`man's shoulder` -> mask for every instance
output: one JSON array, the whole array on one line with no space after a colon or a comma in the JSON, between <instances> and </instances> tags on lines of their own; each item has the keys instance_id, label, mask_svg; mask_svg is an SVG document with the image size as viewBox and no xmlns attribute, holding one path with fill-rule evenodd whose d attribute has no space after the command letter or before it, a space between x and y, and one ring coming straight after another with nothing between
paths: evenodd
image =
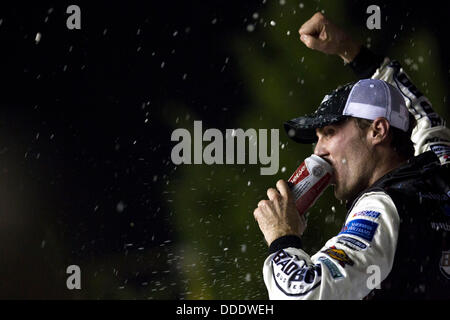
<instances>
[{"instance_id":1,"label":"man's shoulder","mask_svg":"<svg viewBox=\"0 0 450 320\"><path fill-rule=\"evenodd\" d=\"M378 220L377 219L382 216L398 216L398 212L394 201L388 193L381 189L379 190L373 190L362 193L355 201L352 206L348 211L346 219L348 221L354 219L360 219L360 218L373 220L372 219Z\"/></svg>"},{"instance_id":2,"label":"man's shoulder","mask_svg":"<svg viewBox=\"0 0 450 320\"><path fill-rule=\"evenodd\" d=\"M374 190L369 190L361 194L355 201L353 207L348 211L354 211L362 208L375 207L381 207L390 206L394 203L391 197L385 190L381 189L372 189Z\"/></svg>"}]
</instances>

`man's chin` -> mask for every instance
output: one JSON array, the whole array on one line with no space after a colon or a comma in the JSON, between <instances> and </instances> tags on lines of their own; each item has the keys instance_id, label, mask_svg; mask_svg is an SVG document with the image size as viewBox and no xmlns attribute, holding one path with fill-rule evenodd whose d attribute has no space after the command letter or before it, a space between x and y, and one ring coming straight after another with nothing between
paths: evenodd
<instances>
[{"instance_id":1,"label":"man's chin","mask_svg":"<svg viewBox=\"0 0 450 320\"><path fill-rule=\"evenodd\" d=\"M334 184L334 194L336 199L339 200L345 200L341 198L341 194L339 193L338 192L336 187Z\"/></svg>"},{"instance_id":2,"label":"man's chin","mask_svg":"<svg viewBox=\"0 0 450 320\"><path fill-rule=\"evenodd\" d=\"M343 201L347 201L352 199L355 193L347 192L341 188L340 189L338 185L333 185L334 189L334 194L336 199L339 200Z\"/></svg>"}]
</instances>

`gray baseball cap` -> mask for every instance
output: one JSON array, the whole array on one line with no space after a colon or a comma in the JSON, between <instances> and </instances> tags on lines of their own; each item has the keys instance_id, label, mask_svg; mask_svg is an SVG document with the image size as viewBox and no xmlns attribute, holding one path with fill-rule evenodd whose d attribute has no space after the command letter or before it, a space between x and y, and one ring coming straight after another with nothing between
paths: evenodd
<instances>
[{"instance_id":1,"label":"gray baseball cap","mask_svg":"<svg viewBox=\"0 0 450 320\"><path fill-rule=\"evenodd\" d=\"M407 132L409 128L409 112L406 106L402 93L395 87L384 81L376 79L364 79L357 82L347 84L337 89L325 96L318 108L313 114L307 116L295 118L284 123L284 127L289 137L299 143L313 143L317 141L315 129L339 122L347 118L352 117L374 120L379 117L384 117L389 121L390 125L403 131Z\"/></svg>"}]
</instances>

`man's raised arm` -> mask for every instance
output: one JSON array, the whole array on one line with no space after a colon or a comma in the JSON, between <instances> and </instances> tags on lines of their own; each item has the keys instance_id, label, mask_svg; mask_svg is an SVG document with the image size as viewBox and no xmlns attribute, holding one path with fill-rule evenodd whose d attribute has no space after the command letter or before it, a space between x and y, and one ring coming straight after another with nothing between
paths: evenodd
<instances>
[{"instance_id":1,"label":"man's raised arm","mask_svg":"<svg viewBox=\"0 0 450 320\"><path fill-rule=\"evenodd\" d=\"M437 155L442 165L450 163L450 129L446 127L446 121L434 111L430 102L417 88L412 82L398 61L376 54L355 41L341 29L335 25L322 14L318 12L302 25L299 31L301 41L309 48L328 54L335 54L341 57L352 69L359 79L372 78L383 80L398 88L403 95L407 108L415 117L417 124L412 132L411 137L415 150L415 156L430 150Z\"/></svg>"}]
</instances>

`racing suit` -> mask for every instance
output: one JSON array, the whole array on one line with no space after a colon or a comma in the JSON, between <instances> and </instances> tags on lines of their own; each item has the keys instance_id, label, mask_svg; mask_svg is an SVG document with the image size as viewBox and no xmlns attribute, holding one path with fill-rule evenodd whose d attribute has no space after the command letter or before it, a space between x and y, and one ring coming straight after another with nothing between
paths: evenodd
<instances>
[{"instance_id":1,"label":"racing suit","mask_svg":"<svg viewBox=\"0 0 450 320\"><path fill-rule=\"evenodd\" d=\"M402 92L408 108L418 122L410 137L415 146L415 156L399 167L393 170L348 202L346 220L340 232L332 238L314 256L309 256L302 248L301 238L292 235L281 237L272 242L269 248L269 255L264 262L263 275L270 299L333 299L394 298L398 299L425 298L450 299L450 240L447 234L450 230L449 176L450 130L446 128L444 119L434 112L429 101L411 82L399 63L376 55L364 47L350 65L360 79L370 77L386 81L395 86Z\"/></svg>"}]
</instances>

